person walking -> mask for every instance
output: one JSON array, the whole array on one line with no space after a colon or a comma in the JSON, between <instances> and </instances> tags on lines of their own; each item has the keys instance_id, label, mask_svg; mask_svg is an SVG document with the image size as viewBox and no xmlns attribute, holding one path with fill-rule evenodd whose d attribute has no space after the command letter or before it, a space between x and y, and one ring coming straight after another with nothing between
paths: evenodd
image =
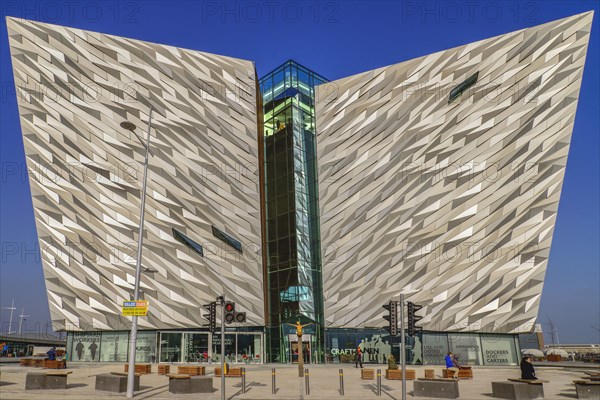
<instances>
[{"instance_id":1,"label":"person walking","mask_svg":"<svg viewBox=\"0 0 600 400\"><path fill-rule=\"evenodd\" d=\"M453 372L453 378L458 381L459 368L457 368L454 362L453 354L452 352L448 352L446 357L445 358L446 365L446 369Z\"/></svg>"},{"instance_id":2,"label":"person walking","mask_svg":"<svg viewBox=\"0 0 600 400\"><path fill-rule=\"evenodd\" d=\"M360 364L360 368L363 368L362 359L363 354L362 350L359 345L356 350L355 363L355 368L358 368L358 364Z\"/></svg>"},{"instance_id":3,"label":"person walking","mask_svg":"<svg viewBox=\"0 0 600 400\"><path fill-rule=\"evenodd\" d=\"M535 370L531 362L531 360L530 356L525 356L522 360L520 365L521 371L522 372L521 379L530 380L537 380L537 377L535 375Z\"/></svg>"}]
</instances>

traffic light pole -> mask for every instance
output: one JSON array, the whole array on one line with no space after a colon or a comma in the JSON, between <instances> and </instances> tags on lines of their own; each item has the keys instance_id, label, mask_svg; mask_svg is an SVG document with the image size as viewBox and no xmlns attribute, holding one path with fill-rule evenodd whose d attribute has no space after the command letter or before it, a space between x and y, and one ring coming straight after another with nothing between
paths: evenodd
<instances>
[{"instance_id":1,"label":"traffic light pole","mask_svg":"<svg viewBox=\"0 0 600 400\"><path fill-rule=\"evenodd\" d=\"M404 294L400 294L400 304L399 302L400 308L400 324L401 330L400 328L401 350L400 348L401 356L402 382L402 400L406 400L406 363L405 340L405 334L404 311L405 303L404 298Z\"/></svg>"},{"instance_id":2,"label":"traffic light pole","mask_svg":"<svg viewBox=\"0 0 600 400\"><path fill-rule=\"evenodd\" d=\"M221 298L221 400L225 400L225 299L224 294Z\"/></svg>"}]
</instances>

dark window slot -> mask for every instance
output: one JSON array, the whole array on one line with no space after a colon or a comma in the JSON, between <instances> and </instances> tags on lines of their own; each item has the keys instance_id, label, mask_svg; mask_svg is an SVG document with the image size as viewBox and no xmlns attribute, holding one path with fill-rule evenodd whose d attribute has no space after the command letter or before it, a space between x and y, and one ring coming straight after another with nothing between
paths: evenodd
<instances>
[{"instance_id":1,"label":"dark window slot","mask_svg":"<svg viewBox=\"0 0 600 400\"><path fill-rule=\"evenodd\" d=\"M453 89L451 90L448 102L449 103L453 102L453 101L461 96L463 92L467 90L477 82L479 72L477 72L471 76L464 81Z\"/></svg>"}]
</instances>

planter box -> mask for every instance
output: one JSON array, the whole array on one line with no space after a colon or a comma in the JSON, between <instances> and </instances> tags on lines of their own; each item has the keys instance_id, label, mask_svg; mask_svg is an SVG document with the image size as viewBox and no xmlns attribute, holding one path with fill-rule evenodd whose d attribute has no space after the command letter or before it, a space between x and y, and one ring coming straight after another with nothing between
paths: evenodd
<instances>
[{"instance_id":1,"label":"planter box","mask_svg":"<svg viewBox=\"0 0 600 400\"><path fill-rule=\"evenodd\" d=\"M203 366L179 366L177 372L179 374L185 374L193 376L198 375L205 375L205 367Z\"/></svg>"},{"instance_id":2,"label":"planter box","mask_svg":"<svg viewBox=\"0 0 600 400\"><path fill-rule=\"evenodd\" d=\"M166 375L170 373L170 365L158 365L158 375Z\"/></svg>"},{"instance_id":3,"label":"planter box","mask_svg":"<svg viewBox=\"0 0 600 400\"><path fill-rule=\"evenodd\" d=\"M400 369L396 370L392 370L386 369L386 373L385 375L387 380L401 380L402 378L402 372ZM408 380L412 380L416 379L416 371L411 369L406 369L406 379Z\"/></svg>"},{"instance_id":4,"label":"planter box","mask_svg":"<svg viewBox=\"0 0 600 400\"><path fill-rule=\"evenodd\" d=\"M473 372L472 368L468 367L464 367L459 370L458 377L460 379L473 379ZM443 378L452 378L453 376L453 372L447 369L443 369L442 372L443 374Z\"/></svg>"},{"instance_id":5,"label":"planter box","mask_svg":"<svg viewBox=\"0 0 600 400\"><path fill-rule=\"evenodd\" d=\"M229 368L229 370L227 374L224 375L227 377L241 377L241 368ZM215 377L220 377L221 375L221 368L219 367L215 367L214 373Z\"/></svg>"},{"instance_id":6,"label":"planter box","mask_svg":"<svg viewBox=\"0 0 600 400\"><path fill-rule=\"evenodd\" d=\"M52 369L64 369L66 368L66 364L65 361L51 360L46 360L45 364L45 368Z\"/></svg>"},{"instance_id":7,"label":"planter box","mask_svg":"<svg viewBox=\"0 0 600 400\"><path fill-rule=\"evenodd\" d=\"M361 369L361 379L366 380L373 380L375 375L375 373L374 369Z\"/></svg>"},{"instance_id":8,"label":"planter box","mask_svg":"<svg viewBox=\"0 0 600 400\"><path fill-rule=\"evenodd\" d=\"M152 365L150 364L135 364L135 373L144 374L150 374ZM129 364L125 364L124 368L124 372L128 372L129 368Z\"/></svg>"}]
</instances>

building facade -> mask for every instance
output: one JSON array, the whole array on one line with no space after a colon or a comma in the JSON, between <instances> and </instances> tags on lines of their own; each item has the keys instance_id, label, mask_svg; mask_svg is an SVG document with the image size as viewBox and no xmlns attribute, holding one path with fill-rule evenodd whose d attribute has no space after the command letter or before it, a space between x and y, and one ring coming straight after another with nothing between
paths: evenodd
<instances>
[{"instance_id":1,"label":"building facade","mask_svg":"<svg viewBox=\"0 0 600 400\"><path fill-rule=\"evenodd\" d=\"M73 361L126 361L130 320L121 316L121 303L132 298L144 148L134 135L145 133L152 108L151 148L141 281L142 298L150 302L149 316L140 318L136 360L147 362L219 361L220 336L208 333L201 306L223 294L247 314L247 323L229 325L226 334L226 358L231 362L335 362L351 362L357 345L364 349L366 362L382 363L390 353L399 356L399 339L385 332L382 305L402 294L421 306L423 332L407 338L409 363L438 364L449 349L474 365L504 365L518 363L520 334L532 332L538 311L588 44L592 13L586 13L481 41L331 82L291 60L259 80L250 61L8 17L9 39L31 190L50 311L56 329L68 332L67 349ZM297 321L307 325L301 344L291 324ZM133 133L119 127L126 120L137 126Z\"/></svg>"}]
</instances>

